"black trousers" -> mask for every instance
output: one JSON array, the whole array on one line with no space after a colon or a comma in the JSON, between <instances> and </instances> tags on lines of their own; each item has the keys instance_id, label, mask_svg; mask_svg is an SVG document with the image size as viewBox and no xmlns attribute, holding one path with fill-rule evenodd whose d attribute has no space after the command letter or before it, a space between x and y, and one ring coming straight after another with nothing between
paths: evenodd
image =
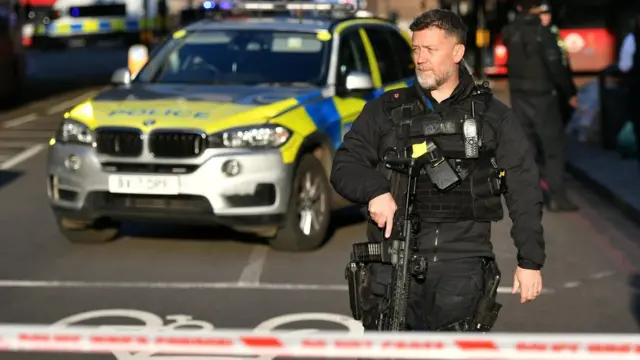
<instances>
[{"instance_id":1,"label":"black trousers","mask_svg":"<svg viewBox=\"0 0 640 360\"><path fill-rule=\"evenodd\" d=\"M531 94L511 92L511 107L520 121L526 134L527 134L535 153L542 149L543 166L540 172L547 182L551 196L565 191L564 179L566 154L565 149L564 121L558 94Z\"/></svg>"},{"instance_id":2,"label":"black trousers","mask_svg":"<svg viewBox=\"0 0 640 360\"><path fill-rule=\"evenodd\" d=\"M429 263L426 279L422 284L413 280L410 287L410 295L408 301L407 324L410 331L434 331L456 322L464 320L473 316L484 289L484 275L481 258L468 258L466 259ZM366 330L377 330L377 323L384 297L391 281L392 269L390 265L372 264L369 270L369 276L362 289L363 326Z\"/></svg>"}]
</instances>

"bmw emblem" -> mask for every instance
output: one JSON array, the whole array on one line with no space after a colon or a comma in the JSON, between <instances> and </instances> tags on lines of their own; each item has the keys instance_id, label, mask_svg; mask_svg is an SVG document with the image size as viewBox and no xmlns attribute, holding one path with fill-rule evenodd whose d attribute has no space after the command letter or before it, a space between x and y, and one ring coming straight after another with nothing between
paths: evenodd
<instances>
[{"instance_id":1,"label":"bmw emblem","mask_svg":"<svg viewBox=\"0 0 640 360\"><path fill-rule=\"evenodd\" d=\"M156 120L152 119L148 119L143 122L143 125L148 126L154 125L156 122Z\"/></svg>"}]
</instances>

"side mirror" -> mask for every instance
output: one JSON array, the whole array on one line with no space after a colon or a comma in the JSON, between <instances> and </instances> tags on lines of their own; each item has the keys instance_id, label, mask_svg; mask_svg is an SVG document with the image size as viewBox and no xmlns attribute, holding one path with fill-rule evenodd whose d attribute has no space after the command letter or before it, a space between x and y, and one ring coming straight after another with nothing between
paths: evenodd
<instances>
[{"instance_id":1,"label":"side mirror","mask_svg":"<svg viewBox=\"0 0 640 360\"><path fill-rule=\"evenodd\" d=\"M111 78L111 83L115 85L127 85L131 83L131 76L130 72L128 68L122 68L117 70L113 73L113 74Z\"/></svg>"},{"instance_id":2,"label":"side mirror","mask_svg":"<svg viewBox=\"0 0 640 360\"><path fill-rule=\"evenodd\" d=\"M347 75L345 83L345 87L348 92L355 91L362 91L371 90L374 88L372 78L368 73L357 71L352 71Z\"/></svg>"},{"instance_id":3,"label":"side mirror","mask_svg":"<svg viewBox=\"0 0 640 360\"><path fill-rule=\"evenodd\" d=\"M130 73L131 77L136 77L135 76L142 68L148 60L149 56L149 52L148 48L144 45L138 44L130 47L128 53L128 69Z\"/></svg>"}]
</instances>

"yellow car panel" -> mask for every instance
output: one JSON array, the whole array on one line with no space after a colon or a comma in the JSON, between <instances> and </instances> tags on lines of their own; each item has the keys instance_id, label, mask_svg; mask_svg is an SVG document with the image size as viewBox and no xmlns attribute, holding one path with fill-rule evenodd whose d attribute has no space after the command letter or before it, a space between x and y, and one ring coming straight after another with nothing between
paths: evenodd
<instances>
[{"instance_id":1,"label":"yellow car panel","mask_svg":"<svg viewBox=\"0 0 640 360\"><path fill-rule=\"evenodd\" d=\"M295 99L288 99L268 105L261 106L230 103L218 103L206 101L188 101L176 102L163 100L141 101L130 100L125 102L115 101L97 101L89 102L79 105L69 113L69 117L82 122L92 130L102 126L119 126L134 127L140 129L143 133L147 133L158 128L196 128L208 133L213 133L226 130L231 128L262 124L268 119L273 117L299 104ZM147 126L142 123L152 117L155 123Z\"/></svg>"}]
</instances>

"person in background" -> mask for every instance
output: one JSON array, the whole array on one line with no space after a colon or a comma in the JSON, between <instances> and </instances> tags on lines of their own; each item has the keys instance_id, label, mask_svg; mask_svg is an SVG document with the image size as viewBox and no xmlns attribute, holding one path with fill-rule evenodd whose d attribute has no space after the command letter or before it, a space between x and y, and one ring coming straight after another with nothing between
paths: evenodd
<instances>
[{"instance_id":1,"label":"person in background","mask_svg":"<svg viewBox=\"0 0 640 360\"><path fill-rule=\"evenodd\" d=\"M577 91L572 76L563 62L563 53L557 42L556 36L541 21L541 4L539 0L518 0L516 8L518 12L513 22L505 27L502 32L502 37L509 54L507 62L509 87L512 107L527 133L532 146L536 145L539 138L545 164L541 170L547 184L549 197L547 203L548 210L556 212L565 211L575 211L579 208L570 200L566 192L564 179L565 173L565 152L564 125L561 112L561 102L567 99L574 108L577 104Z\"/></svg>"},{"instance_id":2,"label":"person in background","mask_svg":"<svg viewBox=\"0 0 640 360\"><path fill-rule=\"evenodd\" d=\"M548 28L555 37L562 54L562 63L570 74L572 73L568 53L565 42L560 35L558 27L553 23L552 10L549 2L543 1L539 7L540 11L539 17L543 26ZM560 109L565 126L569 122L575 109L577 101L568 97L564 94L558 94L561 96L560 105Z\"/></svg>"},{"instance_id":3,"label":"person in background","mask_svg":"<svg viewBox=\"0 0 640 360\"><path fill-rule=\"evenodd\" d=\"M634 27L631 32L627 34L623 41L619 54L618 69L625 75L625 79L629 86L629 102L628 107L630 110L635 109L637 100L640 95L640 51L636 51L639 47L638 42L640 39L640 4L634 10ZM628 111L632 122L636 141L638 165L640 168L640 115L635 111Z\"/></svg>"}]
</instances>

